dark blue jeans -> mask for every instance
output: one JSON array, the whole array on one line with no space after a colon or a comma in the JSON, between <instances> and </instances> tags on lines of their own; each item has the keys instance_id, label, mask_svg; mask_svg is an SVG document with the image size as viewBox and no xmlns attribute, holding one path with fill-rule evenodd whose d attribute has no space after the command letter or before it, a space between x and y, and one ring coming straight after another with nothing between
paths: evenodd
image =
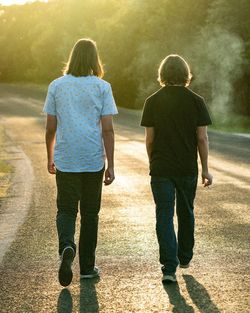
<instances>
[{"instance_id":1,"label":"dark blue jeans","mask_svg":"<svg viewBox=\"0 0 250 313\"><path fill-rule=\"evenodd\" d=\"M177 267L179 263L186 264L192 259L194 243L194 204L193 206L197 185L197 176L177 177L158 177L152 176L151 181L151 186L154 199L156 206L156 229L159 246L160 258L160 263L163 265L162 270L164 274L175 273ZM173 223L175 203L176 198L176 209L178 224L177 240Z\"/></svg>"},{"instance_id":2,"label":"dark blue jeans","mask_svg":"<svg viewBox=\"0 0 250 313\"><path fill-rule=\"evenodd\" d=\"M81 273L84 273L94 268L95 262L95 254L97 242L98 226L99 215L101 200L101 196L103 180L103 175L104 169L100 170L102 171L96 172L73 173L63 172L57 170L56 174L57 192L57 219L56 219L59 242L59 253L60 255L66 246L71 246L76 252L76 245L74 240L76 219L78 211L78 205L80 201L80 211L81 219L79 245L79 260Z\"/></svg>"}]
</instances>

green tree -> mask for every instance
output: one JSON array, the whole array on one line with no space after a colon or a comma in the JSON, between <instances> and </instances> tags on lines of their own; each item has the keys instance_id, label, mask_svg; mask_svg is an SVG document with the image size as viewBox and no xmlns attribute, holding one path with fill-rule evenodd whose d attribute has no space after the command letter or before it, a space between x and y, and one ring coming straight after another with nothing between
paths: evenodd
<instances>
[{"instance_id":1,"label":"green tree","mask_svg":"<svg viewBox=\"0 0 250 313\"><path fill-rule=\"evenodd\" d=\"M250 53L250 36L249 38L250 21L248 17L250 13L250 4L248 0L239 0L236 5L234 0L215 0L208 11L208 17L205 25L200 32L195 45L194 53L197 58L196 68L198 73L200 73L199 79L197 79L197 85L206 90L211 101L212 108L213 112L221 117L231 112L236 112L244 114L250 114L250 109L248 101L250 94L249 88L250 76L250 65L249 61Z\"/></svg>"},{"instance_id":2,"label":"green tree","mask_svg":"<svg viewBox=\"0 0 250 313\"><path fill-rule=\"evenodd\" d=\"M90 37L97 41L106 72L105 78L112 83L115 96L119 105L132 108L141 108L145 98L160 86L156 81L158 64L167 54L176 53L183 55L191 65L194 76L193 88L205 96L213 111L218 113L234 111L250 115L250 108L248 104L250 75L249 67L250 43L249 33L250 25L249 15L250 5L248 0L238 0L237 6L233 0L186 0L160 0L156 3L146 0L52 0L47 3L36 2L18 6L0 7L0 81L17 81L48 82L62 74L61 70L75 41L80 38Z\"/></svg>"}]
</instances>

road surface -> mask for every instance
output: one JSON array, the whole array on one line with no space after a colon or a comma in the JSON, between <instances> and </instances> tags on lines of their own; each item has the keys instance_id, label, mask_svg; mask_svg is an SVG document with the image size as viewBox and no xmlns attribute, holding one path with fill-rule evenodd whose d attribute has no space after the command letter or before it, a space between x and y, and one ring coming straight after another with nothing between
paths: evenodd
<instances>
[{"instance_id":1,"label":"road surface","mask_svg":"<svg viewBox=\"0 0 250 313\"><path fill-rule=\"evenodd\" d=\"M0 224L4 220L6 229L13 229L13 240L3 253L3 258L0 267L0 313L8 313L103 312L108 313L149 312L193 312L216 313L222 312L243 313L250 312L249 289L249 256L250 188L250 139L237 136L230 137L211 133L210 140L211 151L210 162L211 171L214 176L214 186L206 190L199 184L196 201L196 240L195 253L191 268L187 270L178 270L177 275L178 283L167 287L162 285L160 267L158 261L158 248L155 232L155 219L154 206L149 186L147 158L145 153L143 129L138 126L139 115L126 110L120 110L119 116L115 119L116 139L116 181L110 186L104 187L97 256L97 263L102 271L101 279L80 283L78 261L74 263L74 278L70 287L63 289L59 284L57 278L58 263L57 250L57 236L55 226L55 199L56 193L54 177L49 175L46 170L46 157L44 141L44 128L45 116L41 113L44 99L44 93L33 88L25 88L7 85L0 85L0 121L5 127L8 139L4 148L8 150L14 163L22 154L16 154L14 147L23 153L32 166L32 178L29 171L23 174L27 181L32 181L30 201L26 205L21 223L11 223L14 214L18 219L20 208L18 204L9 213L5 203L16 197L15 190L11 189L8 201L1 204L0 211Z\"/></svg>"}]
</instances>

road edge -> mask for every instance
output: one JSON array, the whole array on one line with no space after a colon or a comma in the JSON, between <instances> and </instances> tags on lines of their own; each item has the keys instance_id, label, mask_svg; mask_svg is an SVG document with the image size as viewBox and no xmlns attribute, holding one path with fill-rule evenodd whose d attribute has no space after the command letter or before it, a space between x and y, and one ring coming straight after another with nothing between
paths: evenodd
<instances>
[{"instance_id":1,"label":"road edge","mask_svg":"<svg viewBox=\"0 0 250 313\"><path fill-rule=\"evenodd\" d=\"M11 185L8 191L7 197L3 199L1 205L0 226L0 265L4 258L5 253L7 252L15 238L18 230L24 221L31 204L33 187L34 175L33 168L30 160L24 152L19 146L15 146L11 141L11 144L6 144L6 149L11 157L9 161L8 161L12 166L14 170L11 179ZM8 135L8 131L5 129L8 138L11 138Z\"/></svg>"}]
</instances>

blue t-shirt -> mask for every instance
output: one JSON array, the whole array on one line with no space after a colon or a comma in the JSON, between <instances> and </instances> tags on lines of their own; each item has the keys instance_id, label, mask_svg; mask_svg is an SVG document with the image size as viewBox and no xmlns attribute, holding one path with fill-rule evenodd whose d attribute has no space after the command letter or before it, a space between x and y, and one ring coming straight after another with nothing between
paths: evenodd
<instances>
[{"instance_id":1,"label":"blue t-shirt","mask_svg":"<svg viewBox=\"0 0 250 313\"><path fill-rule=\"evenodd\" d=\"M112 93L111 87L109 83L95 76L85 76L77 77L70 75L65 75L52 81L49 87L43 111L50 115L55 115L57 119L56 141L54 155L54 161L57 169L64 172L95 172L100 170L104 167L105 156L102 138L101 117L107 115L114 115L118 113Z\"/></svg>"}]
</instances>

